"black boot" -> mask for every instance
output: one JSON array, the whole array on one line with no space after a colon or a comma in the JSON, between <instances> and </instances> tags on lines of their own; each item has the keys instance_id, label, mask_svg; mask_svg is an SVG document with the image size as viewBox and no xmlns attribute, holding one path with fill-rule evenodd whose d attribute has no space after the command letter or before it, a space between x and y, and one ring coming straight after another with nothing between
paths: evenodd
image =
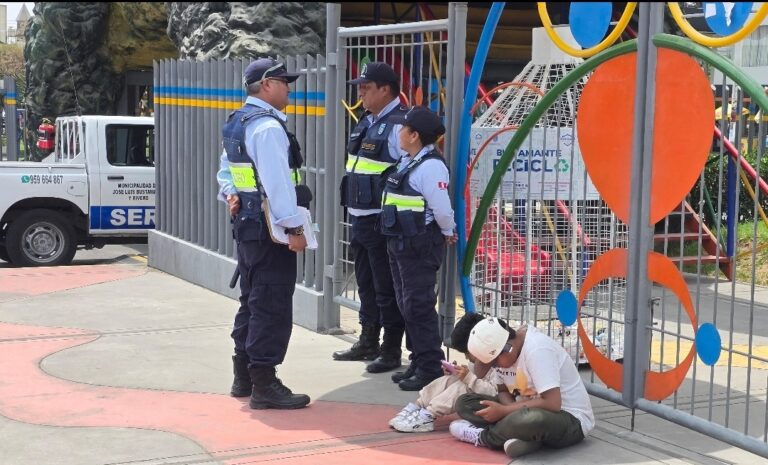
<instances>
[{"instance_id":1,"label":"black boot","mask_svg":"<svg viewBox=\"0 0 768 465\"><path fill-rule=\"evenodd\" d=\"M296 409L305 407L310 401L309 395L301 394L295 394L278 379L274 367L254 367L249 370L251 379L253 383L253 389L249 404L251 409Z\"/></svg>"},{"instance_id":2,"label":"black boot","mask_svg":"<svg viewBox=\"0 0 768 465\"><path fill-rule=\"evenodd\" d=\"M333 359L341 361L350 361L373 360L378 357L380 348L379 341L380 326L376 325L363 325L359 339L350 349L339 351L333 353Z\"/></svg>"},{"instance_id":3,"label":"black boot","mask_svg":"<svg viewBox=\"0 0 768 465\"><path fill-rule=\"evenodd\" d=\"M403 380L409 378L415 374L415 367L413 364L409 364L408 368L403 372L398 372L392 375L391 378L394 383L398 383Z\"/></svg>"},{"instance_id":4,"label":"black boot","mask_svg":"<svg viewBox=\"0 0 768 465\"><path fill-rule=\"evenodd\" d=\"M381 346L380 356L371 363L367 365L366 370L371 373L380 373L393 370L401 366L402 348L401 350L402 339L404 332L404 328L384 328L383 342Z\"/></svg>"},{"instance_id":5,"label":"black boot","mask_svg":"<svg viewBox=\"0 0 768 465\"><path fill-rule=\"evenodd\" d=\"M248 366L248 356L237 354L232 357L233 363L234 380L231 389L231 397L247 397L251 395L252 391L252 383L249 375Z\"/></svg>"},{"instance_id":6,"label":"black boot","mask_svg":"<svg viewBox=\"0 0 768 465\"><path fill-rule=\"evenodd\" d=\"M416 372L415 371L414 375L408 378L401 380L398 384L401 390L406 391L419 391L427 385L433 381L443 375L440 374L435 374L429 375Z\"/></svg>"}]
</instances>

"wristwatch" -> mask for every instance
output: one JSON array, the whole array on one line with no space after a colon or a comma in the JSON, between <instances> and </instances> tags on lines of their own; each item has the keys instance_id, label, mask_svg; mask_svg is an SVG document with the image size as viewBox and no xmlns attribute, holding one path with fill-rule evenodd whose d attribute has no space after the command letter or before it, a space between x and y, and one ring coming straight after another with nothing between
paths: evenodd
<instances>
[{"instance_id":1,"label":"wristwatch","mask_svg":"<svg viewBox=\"0 0 768 465\"><path fill-rule=\"evenodd\" d=\"M304 230L303 226L297 226L299 227L289 228L285 228L285 232L290 235L297 236L303 235L304 234Z\"/></svg>"}]
</instances>

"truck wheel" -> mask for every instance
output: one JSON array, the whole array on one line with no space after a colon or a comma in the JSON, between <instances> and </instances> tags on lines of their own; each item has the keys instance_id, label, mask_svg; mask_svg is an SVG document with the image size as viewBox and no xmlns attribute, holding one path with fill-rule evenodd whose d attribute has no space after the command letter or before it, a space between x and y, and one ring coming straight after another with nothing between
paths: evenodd
<instances>
[{"instance_id":1,"label":"truck wheel","mask_svg":"<svg viewBox=\"0 0 768 465\"><path fill-rule=\"evenodd\" d=\"M6 238L7 251L11 262L16 266L52 266L70 263L76 251L75 232L69 221L59 213L51 210L35 209L22 214L11 223L8 227Z\"/></svg>"}]
</instances>

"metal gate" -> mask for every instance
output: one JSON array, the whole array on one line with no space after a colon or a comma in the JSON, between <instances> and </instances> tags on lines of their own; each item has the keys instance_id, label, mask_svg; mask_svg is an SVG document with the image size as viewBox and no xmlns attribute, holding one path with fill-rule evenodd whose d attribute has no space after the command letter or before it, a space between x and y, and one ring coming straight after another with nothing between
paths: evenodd
<instances>
[{"instance_id":1,"label":"metal gate","mask_svg":"<svg viewBox=\"0 0 768 465\"><path fill-rule=\"evenodd\" d=\"M576 361L589 362L591 372L584 373L590 393L632 408L649 412L768 458L768 292L766 270L768 244L766 130L767 92L730 61L691 40L662 34L664 3L641 3L638 38L597 53L568 73L559 75L550 93L532 97L523 121L501 149L491 175L480 181L469 201L477 211L462 274L470 279L479 310L540 327L564 344ZM607 100L596 106L599 83L616 82L617 77L646 92L631 92L625 101ZM573 168L600 146L613 147L615 133L629 134L626 146L588 164L588 173ZM690 71L691 77L670 93L668 83ZM486 114L504 116L503 102L497 101ZM573 120L566 118L571 97L579 101ZM682 95L690 97L679 109L667 104ZM701 158L676 164L689 150ZM711 114L713 100L722 108L718 116ZM622 167L612 159L630 154ZM706 72L714 70L716 78L710 83ZM627 194L617 200L614 191Z\"/></svg>"},{"instance_id":2,"label":"metal gate","mask_svg":"<svg viewBox=\"0 0 768 465\"><path fill-rule=\"evenodd\" d=\"M334 144L331 152L336 154L334 173L328 177L334 179L333 188L337 189L342 173L347 136L362 111L357 103L356 89L345 82L357 77L363 64L372 61L384 61L391 65L401 79L401 100L407 105L425 105L444 118L447 131L441 147L449 166L453 165L460 110L463 98L463 88L467 6L462 3L449 3L449 19L397 24L334 29L336 37L329 37L328 50L335 50L332 63L329 53L330 68L335 80L335 93L329 102L341 102L333 116L336 126L333 136ZM350 223L337 205L330 223L335 226L335 244L327 244L334 249L333 278L333 303L359 310L353 263L348 247L350 235ZM450 250L441 271L438 296L441 333L444 338L453 329L455 310L455 282L456 258L455 251Z\"/></svg>"},{"instance_id":3,"label":"metal gate","mask_svg":"<svg viewBox=\"0 0 768 465\"><path fill-rule=\"evenodd\" d=\"M231 272L212 272L193 258L195 247L232 259L235 253L230 221L224 204L216 199L218 188L216 176L222 151L221 128L230 112L241 107L246 97L241 75L251 60L228 59L202 61L180 60L162 60L154 65L157 200L156 231L150 234L150 264L216 290L224 291L218 283L227 283ZM316 194L310 209L320 225L321 237L327 229L322 219L327 201L325 183L325 138L327 131L325 116L325 59L322 55L306 56L277 57L286 63L287 69L302 74L291 89L289 104L286 109L289 130L295 133L303 151L305 165L301 169L302 181ZM325 247L309 250L299 256L297 283L309 292L321 293L323 289L323 268ZM180 252L154 241L171 241L195 246ZM215 261L216 257L209 254L200 254L206 260Z\"/></svg>"}]
</instances>

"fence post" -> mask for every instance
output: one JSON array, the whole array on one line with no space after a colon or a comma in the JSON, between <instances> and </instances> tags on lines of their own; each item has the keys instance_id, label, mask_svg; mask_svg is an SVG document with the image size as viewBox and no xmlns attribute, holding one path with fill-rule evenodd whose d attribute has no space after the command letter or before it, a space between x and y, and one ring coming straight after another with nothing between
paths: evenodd
<instances>
[{"instance_id":1,"label":"fence post","mask_svg":"<svg viewBox=\"0 0 768 465\"><path fill-rule=\"evenodd\" d=\"M453 183L457 182L456 170L467 169L455 165L455 161L460 158L457 153L459 127L461 119L462 103L464 96L464 85L466 53L466 28L468 7L466 2L450 2L449 7L449 18L448 35L450 42L448 57L446 82L448 107L447 122L447 131L445 137L445 154L447 165L453 168ZM447 253L440 273L439 298L438 312L441 338L446 342L452 331L455 322L456 306L457 256L457 246L447 247Z\"/></svg>"},{"instance_id":2,"label":"fence post","mask_svg":"<svg viewBox=\"0 0 768 465\"><path fill-rule=\"evenodd\" d=\"M325 131L324 164L325 168L324 185L326 193L337 192L339 164L337 160L341 153L344 127L343 120L339 115L339 96L340 76L343 76L344 68L339 66L344 58L339 53L338 29L340 25L341 7L336 3L327 3L326 44L325 117ZM340 311L339 304L335 303L333 297L338 294L341 286L341 271L335 262L339 245L336 239L339 228L339 206L335 203L336 195L324 195L323 222L324 230L320 232L324 251L323 289L325 294L319 325L326 329L340 327Z\"/></svg>"},{"instance_id":3,"label":"fence post","mask_svg":"<svg viewBox=\"0 0 768 465\"><path fill-rule=\"evenodd\" d=\"M3 78L4 84L4 90L5 96L4 100L5 118L5 128L7 155L7 161L18 161L17 129L17 117L16 113L17 103L16 86L13 77L7 76ZM29 153L28 149L25 153Z\"/></svg>"},{"instance_id":4,"label":"fence post","mask_svg":"<svg viewBox=\"0 0 768 465\"><path fill-rule=\"evenodd\" d=\"M634 119L632 150L632 178L630 190L629 259L627 274L627 310L625 314L625 344L623 386L623 400L626 406L635 408L638 399L644 396L645 375L649 365L651 334L651 298L652 286L648 278L648 254L653 244L653 225L649 225L655 106L655 79L657 64L657 49L652 40L655 35L663 31L664 3L640 3L636 81L635 86Z\"/></svg>"}]
</instances>

